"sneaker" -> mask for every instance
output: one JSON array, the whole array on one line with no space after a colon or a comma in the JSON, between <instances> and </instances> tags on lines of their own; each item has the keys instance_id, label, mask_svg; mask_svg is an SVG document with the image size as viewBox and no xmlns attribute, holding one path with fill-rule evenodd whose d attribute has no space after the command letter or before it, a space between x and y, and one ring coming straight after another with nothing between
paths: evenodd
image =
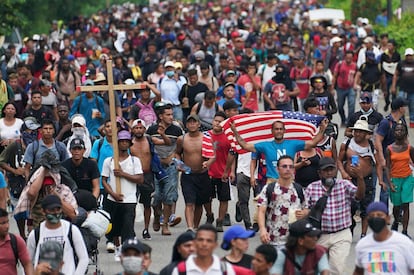
<instances>
[{"instance_id":1,"label":"sneaker","mask_svg":"<svg viewBox=\"0 0 414 275\"><path fill-rule=\"evenodd\" d=\"M398 231L398 225L399 225L397 221L394 221L391 227L391 230L396 231Z\"/></svg>"},{"instance_id":2,"label":"sneaker","mask_svg":"<svg viewBox=\"0 0 414 275\"><path fill-rule=\"evenodd\" d=\"M108 253L114 253L116 248L114 244L115 243L109 242L108 242L106 246L106 249Z\"/></svg>"},{"instance_id":3,"label":"sneaker","mask_svg":"<svg viewBox=\"0 0 414 275\"><path fill-rule=\"evenodd\" d=\"M222 220L218 220L217 218L216 223L216 228L217 232L224 232L223 227L223 222Z\"/></svg>"},{"instance_id":4,"label":"sneaker","mask_svg":"<svg viewBox=\"0 0 414 275\"><path fill-rule=\"evenodd\" d=\"M206 222L208 224L213 224L214 220L214 215L212 212L210 215L206 214L207 217Z\"/></svg>"},{"instance_id":5,"label":"sneaker","mask_svg":"<svg viewBox=\"0 0 414 275\"><path fill-rule=\"evenodd\" d=\"M367 235L362 233L361 232L360 239L361 239L365 237Z\"/></svg>"},{"instance_id":6,"label":"sneaker","mask_svg":"<svg viewBox=\"0 0 414 275\"><path fill-rule=\"evenodd\" d=\"M410 239L411 239L410 235L408 235L407 231L402 231L402 234L406 236Z\"/></svg>"},{"instance_id":7,"label":"sneaker","mask_svg":"<svg viewBox=\"0 0 414 275\"><path fill-rule=\"evenodd\" d=\"M169 219L169 223L168 221L169 226L173 227L174 226L180 223L182 219L182 218L178 216L178 217L174 215L176 214L172 214Z\"/></svg>"},{"instance_id":8,"label":"sneaker","mask_svg":"<svg viewBox=\"0 0 414 275\"><path fill-rule=\"evenodd\" d=\"M117 247L115 251L114 258L115 262L120 262L121 252L121 246Z\"/></svg>"},{"instance_id":9,"label":"sneaker","mask_svg":"<svg viewBox=\"0 0 414 275\"><path fill-rule=\"evenodd\" d=\"M227 213L226 213L223 220L223 226L231 226L231 224L230 215Z\"/></svg>"},{"instance_id":10,"label":"sneaker","mask_svg":"<svg viewBox=\"0 0 414 275\"><path fill-rule=\"evenodd\" d=\"M242 221L242 217L240 207L238 203L236 203L236 205L235 218L236 222L240 222Z\"/></svg>"},{"instance_id":11,"label":"sneaker","mask_svg":"<svg viewBox=\"0 0 414 275\"><path fill-rule=\"evenodd\" d=\"M144 229L142 233L142 238L145 240L151 240L151 235L149 233L148 229Z\"/></svg>"}]
</instances>

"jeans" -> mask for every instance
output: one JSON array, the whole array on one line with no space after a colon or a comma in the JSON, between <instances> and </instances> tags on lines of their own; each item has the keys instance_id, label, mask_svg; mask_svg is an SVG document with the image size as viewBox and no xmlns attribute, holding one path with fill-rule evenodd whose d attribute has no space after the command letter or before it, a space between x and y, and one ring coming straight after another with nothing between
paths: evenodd
<instances>
[{"instance_id":1,"label":"jeans","mask_svg":"<svg viewBox=\"0 0 414 275\"><path fill-rule=\"evenodd\" d=\"M338 108L339 114L341 118L341 123L344 124L348 121L345 115L344 107L345 103L345 99L347 99L348 109L348 116L349 116L355 112L355 101L356 95L355 97L355 92L352 88L346 89L342 89L338 88L336 89L337 93L337 98Z\"/></svg>"},{"instance_id":2,"label":"jeans","mask_svg":"<svg viewBox=\"0 0 414 275\"><path fill-rule=\"evenodd\" d=\"M180 105L176 106L174 106L173 109L173 116L175 120L179 121L183 121L183 113L182 109Z\"/></svg>"},{"instance_id":3,"label":"jeans","mask_svg":"<svg viewBox=\"0 0 414 275\"><path fill-rule=\"evenodd\" d=\"M164 168L168 175L168 179L161 181L155 180L155 192L154 196L153 205L159 205L161 202L170 205L177 201L178 197L178 192L177 188L178 184L178 172L175 165L171 164L166 168Z\"/></svg>"},{"instance_id":4,"label":"jeans","mask_svg":"<svg viewBox=\"0 0 414 275\"><path fill-rule=\"evenodd\" d=\"M414 91L410 92L407 92L400 90L398 94L398 97L401 97L407 100L408 100L409 118L411 123L414 123Z\"/></svg>"},{"instance_id":5,"label":"jeans","mask_svg":"<svg viewBox=\"0 0 414 275\"><path fill-rule=\"evenodd\" d=\"M380 194L380 201L386 204L387 208L388 208L389 202L389 192L388 194L389 185L388 181L385 175L385 173L384 172L383 179L384 182L388 187L386 191L382 188L381 187Z\"/></svg>"},{"instance_id":6,"label":"jeans","mask_svg":"<svg viewBox=\"0 0 414 275\"><path fill-rule=\"evenodd\" d=\"M249 202L251 185L250 184L250 178L245 175L241 173L237 173L237 183L238 199L238 203L241 215L242 218L245 224L245 225L251 225L251 221L249 209Z\"/></svg>"}]
</instances>

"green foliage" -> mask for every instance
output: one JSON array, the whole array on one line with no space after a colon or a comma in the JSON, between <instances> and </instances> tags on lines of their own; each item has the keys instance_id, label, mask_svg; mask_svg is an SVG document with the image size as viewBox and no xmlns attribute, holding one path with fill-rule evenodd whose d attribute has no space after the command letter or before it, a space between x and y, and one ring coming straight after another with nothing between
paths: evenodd
<instances>
[{"instance_id":1,"label":"green foliage","mask_svg":"<svg viewBox=\"0 0 414 275\"><path fill-rule=\"evenodd\" d=\"M340 9L344 9L345 17L348 19L355 21L356 18L360 16L369 18L371 22L373 21L381 9L387 7L387 0L380 0L368 1L372 3L364 6L359 3L353 3L356 2L367 2L367 0L329 0L325 7ZM392 0L392 6L395 10L400 4L402 0ZM377 13L371 12L369 14L374 13L374 14L371 18L366 11L366 10L371 11L372 8ZM365 9L363 13L361 9ZM355 17L356 14L361 14ZM355 9L354 6L358 6Z\"/></svg>"},{"instance_id":2,"label":"green foliage","mask_svg":"<svg viewBox=\"0 0 414 275\"><path fill-rule=\"evenodd\" d=\"M403 55L405 48L413 47L414 43L414 28L411 26L414 26L414 14L408 14L403 14L403 18L399 21L394 19L387 27L376 26L375 31L377 33L388 33L390 38L392 38L396 40L399 53Z\"/></svg>"},{"instance_id":3,"label":"green foliage","mask_svg":"<svg viewBox=\"0 0 414 275\"><path fill-rule=\"evenodd\" d=\"M0 35L9 34L13 27L19 27L23 26L27 23L25 15L22 12L22 7L24 4L25 0L1 0L0 9Z\"/></svg>"},{"instance_id":4,"label":"green foliage","mask_svg":"<svg viewBox=\"0 0 414 275\"><path fill-rule=\"evenodd\" d=\"M354 23L358 17L362 17L367 18L372 22L374 21L377 15L381 12L382 6L378 4L378 0L353 0L351 6L351 19Z\"/></svg>"}]
</instances>

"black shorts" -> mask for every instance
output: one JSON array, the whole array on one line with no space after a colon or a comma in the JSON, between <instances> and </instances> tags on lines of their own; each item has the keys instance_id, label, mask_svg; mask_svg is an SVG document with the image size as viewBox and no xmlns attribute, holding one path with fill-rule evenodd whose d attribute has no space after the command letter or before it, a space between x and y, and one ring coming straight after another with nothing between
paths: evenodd
<instances>
[{"instance_id":1,"label":"black shorts","mask_svg":"<svg viewBox=\"0 0 414 275\"><path fill-rule=\"evenodd\" d=\"M183 196L186 204L190 204L201 205L211 202L212 196L212 186L207 171L203 173L198 173L186 174L182 173L181 178L181 184Z\"/></svg>"},{"instance_id":2,"label":"black shorts","mask_svg":"<svg viewBox=\"0 0 414 275\"><path fill-rule=\"evenodd\" d=\"M219 201L230 201L231 199L230 190L230 186L228 182L222 182L222 180L218 178L210 178L213 190L212 197L215 198L217 197Z\"/></svg>"},{"instance_id":3,"label":"black shorts","mask_svg":"<svg viewBox=\"0 0 414 275\"><path fill-rule=\"evenodd\" d=\"M146 208L151 207L151 196L155 189L154 188L154 176L152 172L148 172L150 173L144 173L144 183L142 184L138 184L137 187L137 198L139 195L139 203L143 204L145 209Z\"/></svg>"},{"instance_id":4,"label":"black shorts","mask_svg":"<svg viewBox=\"0 0 414 275\"><path fill-rule=\"evenodd\" d=\"M365 190L365 197L358 202L356 200L355 202L357 205L357 209L359 205L359 209L361 212L360 214L361 218L365 218L367 215L366 210L369 204L375 200L375 185L373 181L373 176L372 174L365 177L364 176ZM357 184L357 180L353 179L352 181L356 186Z\"/></svg>"}]
</instances>

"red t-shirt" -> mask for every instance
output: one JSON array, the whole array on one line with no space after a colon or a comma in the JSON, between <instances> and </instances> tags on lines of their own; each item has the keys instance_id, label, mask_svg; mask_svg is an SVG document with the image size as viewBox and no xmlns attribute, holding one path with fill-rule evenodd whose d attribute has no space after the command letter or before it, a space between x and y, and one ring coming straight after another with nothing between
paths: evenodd
<instances>
[{"instance_id":1,"label":"red t-shirt","mask_svg":"<svg viewBox=\"0 0 414 275\"><path fill-rule=\"evenodd\" d=\"M308 97L310 87L309 84L309 80L312 74L312 69L306 66L304 68L300 69L293 67L290 72L290 78L295 82L297 86L300 91L299 95L297 97L300 99L304 99Z\"/></svg>"},{"instance_id":2,"label":"red t-shirt","mask_svg":"<svg viewBox=\"0 0 414 275\"><path fill-rule=\"evenodd\" d=\"M215 134L210 130L205 132L203 137L202 154L203 158L213 158L215 155L215 160L210 167L208 171L208 175L213 178L221 178L225 169L228 153L231 147L229 142L226 136L223 132L219 134Z\"/></svg>"},{"instance_id":3,"label":"red t-shirt","mask_svg":"<svg viewBox=\"0 0 414 275\"><path fill-rule=\"evenodd\" d=\"M337 74L336 86L341 89L348 89L353 87L354 79L357 71L357 67L355 62L350 63L352 64L347 64L346 62L342 61L337 63L334 70L334 74Z\"/></svg>"},{"instance_id":4,"label":"red t-shirt","mask_svg":"<svg viewBox=\"0 0 414 275\"><path fill-rule=\"evenodd\" d=\"M0 266L1 274L18 274L16 267L16 261L10 240L10 235L7 235L4 241L0 242ZM18 234L14 234L16 238L18 255L20 262L23 264L31 261L28 250L24 241Z\"/></svg>"},{"instance_id":5,"label":"red t-shirt","mask_svg":"<svg viewBox=\"0 0 414 275\"><path fill-rule=\"evenodd\" d=\"M254 111L258 111L258 106L257 91L253 89L253 84L250 78L247 74L245 74L241 76L237 82L240 86L243 86L246 91L246 95L245 100L248 100L247 101L244 107L250 109ZM261 81L259 76L255 75L254 78L256 82L260 87L261 85Z\"/></svg>"}]
</instances>

